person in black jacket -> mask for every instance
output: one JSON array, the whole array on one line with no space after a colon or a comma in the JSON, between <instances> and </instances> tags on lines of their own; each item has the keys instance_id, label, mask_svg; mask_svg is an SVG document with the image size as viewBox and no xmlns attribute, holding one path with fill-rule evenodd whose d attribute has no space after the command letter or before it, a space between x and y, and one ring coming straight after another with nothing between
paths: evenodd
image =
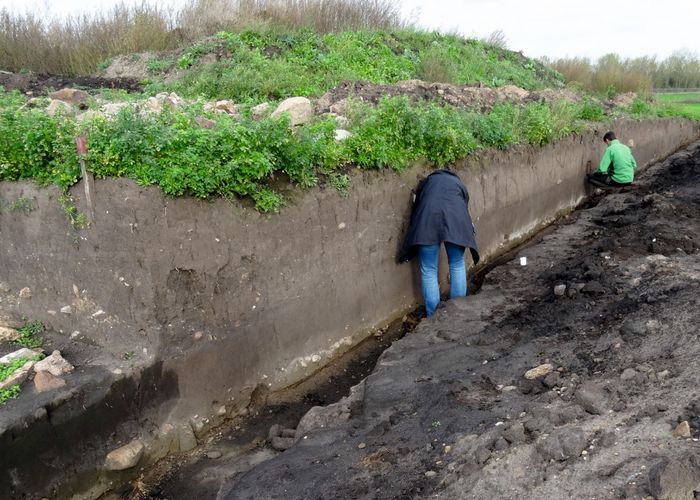
<instances>
[{"instance_id":1,"label":"person in black jacket","mask_svg":"<svg viewBox=\"0 0 700 500\"><path fill-rule=\"evenodd\" d=\"M465 249L469 248L475 264L479 261L474 228L468 209L469 196L466 187L455 173L445 170L436 170L421 182L416 190L409 228L400 253L399 261L408 261L418 254L420 263L421 287L428 317L433 314L440 300L440 293L438 279L438 260L440 245L444 243L448 259L450 274L450 298L466 296L468 292L465 260L464 255Z\"/></svg>"}]
</instances>

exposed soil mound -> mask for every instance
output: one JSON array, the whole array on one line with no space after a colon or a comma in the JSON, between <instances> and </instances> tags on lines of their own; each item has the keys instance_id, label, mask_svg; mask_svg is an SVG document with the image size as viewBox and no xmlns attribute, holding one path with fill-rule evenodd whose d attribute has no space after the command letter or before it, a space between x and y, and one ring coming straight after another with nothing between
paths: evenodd
<instances>
[{"instance_id":1,"label":"exposed soil mound","mask_svg":"<svg viewBox=\"0 0 700 500\"><path fill-rule=\"evenodd\" d=\"M42 95L51 91L69 87L87 90L107 88L112 89L122 89L131 92L140 92L144 89L139 79L125 77L111 78L84 76L68 76L41 74L20 74L4 72L0 72L0 85L7 91L18 90L23 93L31 93L35 95Z\"/></svg>"},{"instance_id":2,"label":"exposed soil mound","mask_svg":"<svg viewBox=\"0 0 700 500\"><path fill-rule=\"evenodd\" d=\"M347 98L351 98L364 101L376 105L383 97L406 96L415 101L428 100L441 101L452 106L469 108L481 112L486 112L493 108L496 103L506 101L518 104L542 100L547 102L564 99L574 102L580 101L580 97L567 89L549 89L539 92L533 92L511 85L496 88L464 85L459 86L443 83L435 83L418 80L401 81L394 85L382 85L359 81L345 82L323 95L317 103L317 109L319 113L331 111L342 113Z\"/></svg>"}]
</instances>

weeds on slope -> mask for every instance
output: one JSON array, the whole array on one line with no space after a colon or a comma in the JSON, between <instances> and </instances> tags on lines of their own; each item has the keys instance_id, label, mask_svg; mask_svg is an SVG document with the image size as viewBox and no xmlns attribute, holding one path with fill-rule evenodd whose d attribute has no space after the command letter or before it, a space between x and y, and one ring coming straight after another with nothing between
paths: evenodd
<instances>
[{"instance_id":1,"label":"weeds on slope","mask_svg":"<svg viewBox=\"0 0 700 500\"><path fill-rule=\"evenodd\" d=\"M348 167L367 169L390 168L398 171L423 158L436 167L446 166L481 148L495 147L503 149L515 144L543 145L582 128L590 111L585 105L563 102L548 104L536 102L523 106L501 103L486 115L431 102L411 103L407 97L384 98L376 108L357 102L350 104L350 137L342 141L335 140L336 123L329 117L320 117L308 124L291 130L287 118L254 120L245 109L241 118L204 112L200 103L153 115L127 106L112 120L100 116L80 122L68 115L48 116L40 111L20 108L22 100L16 93L4 97L5 108L0 113L0 180L32 179L41 184L54 184L65 188L77 182L81 173L73 139L81 133L89 137L88 169L98 177L128 177L143 185L158 185L165 193L175 196L188 195L204 198L219 196L230 198L250 197L261 212L278 211L285 201L275 188L275 178L281 176L304 189L315 186L323 179L342 193L349 189ZM216 123L212 128L201 127L198 120L204 115Z\"/></svg>"},{"instance_id":2,"label":"weeds on slope","mask_svg":"<svg viewBox=\"0 0 700 500\"><path fill-rule=\"evenodd\" d=\"M233 99L239 102L275 99L295 95L312 97L321 95L343 81L359 80L382 84L391 84L402 80L419 79L457 84L484 84L491 86L510 84L533 90L551 86L561 86L561 77L549 68L520 54L456 36L405 29L388 31L360 31L319 34L307 28L294 31L268 30L250 30L239 32L222 32L211 38L188 47L176 62L166 55L163 59L150 59L148 64L155 74L147 91L172 90L183 96L213 99ZM188 70L179 80L166 84L158 79L156 68L167 70L176 66ZM201 64L199 59L210 53L219 54L219 61Z\"/></svg>"}]
</instances>

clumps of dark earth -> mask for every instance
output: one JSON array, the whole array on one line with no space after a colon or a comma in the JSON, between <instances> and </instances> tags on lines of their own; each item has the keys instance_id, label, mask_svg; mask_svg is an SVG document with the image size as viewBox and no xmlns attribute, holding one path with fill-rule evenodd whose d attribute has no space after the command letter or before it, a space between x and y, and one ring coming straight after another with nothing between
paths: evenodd
<instances>
[{"instance_id":1,"label":"clumps of dark earth","mask_svg":"<svg viewBox=\"0 0 700 500\"><path fill-rule=\"evenodd\" d=\"M65 88L76 88L88 90L95 89L120 89L132 92L140 92L144 89L141 80L133 78L107 78L92 76L67 76L29 73L23 74L0 71L0 86L7 91L17 90L28 95L44 95L49 91Z\"/></svg>"},{"instance_id":2,"label":"clumps of dark earth","mask_svg":"<svg viewBox=\"0 0 700 500\"><path fill-rule=\"evenodd\" d=\"M427 319L383 352L369 374L336 403L313 407L300 418L269 404L250 409L257 414L257 425L233 424L215 434L195 453L165 462L143 476L126 498L310 499L410 499L415 498L498 499L700 499L700 346L698 302L700 297L700 142L643 171L633 187L595 195L585 206L519 250L510 261L489 271L478 294L444 303L433 318Z\"/></svg>"}]
</instances>

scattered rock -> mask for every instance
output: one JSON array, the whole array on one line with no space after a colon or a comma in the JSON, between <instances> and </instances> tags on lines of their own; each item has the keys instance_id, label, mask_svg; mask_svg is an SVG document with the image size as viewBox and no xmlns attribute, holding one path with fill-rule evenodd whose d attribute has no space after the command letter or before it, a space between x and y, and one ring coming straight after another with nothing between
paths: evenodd
<instances>
[{"instance_id":1,"label":"scattered rock","mask_svg":"<svg viewBox=\"0 0 700 500\"><path fill-rule=\"evenodd\" d=\"M86 109L89 101L89 95L86 91L70 88L66 88L47 94L51 99L63 102L81 109Z\"/></svg>"},{"instance_id":2,"label":"scattered rock","mask_svg":"<svg viewBox=\"0 0 700 500\"><path fill-rule=\"evenodd\" d=\"M24 358L29 359L41 353L27 348L22 348L18 350L10 353L0 358L0 364L9 364L13 361L20 358Z\"/></svg>"},{"instance_id":3,"label":"scattered rock","mask_svg":"<svg viewBox=\"0 0 700 500\"><path fill-rule=\"evenodd\" d=\"M36 363L34 367L36 372L47 371L56 377L71 371L75 368L62 357L60 351L55 350L51 355Z\"/></svg>"},{"instance_id":4,"label":"scattered rock","mask_svg":"<svg viewBox=\"0 0 700 500\"><path fill-rule=\"evenodd\" d=\"M27 361L27 362L10 375L9 377L2 381L0 381L0 390L9 388L14 385L21 385L28 377L29 373L36 362L34 361Z\"/></svg>"},{"instance_id":5,"label":"scattered rock","mask_svg":"<svg viewBox=\"0 0 700 500\"><path fill-rule=\"evenodd\" d=\"M555 296L561 296L565 295L566 291L567 288L565 284L559 284L561 285L556 285L554 288L554 292Z\"/></svg>"},{"instance_id":6,"label":"scattered rock","mask_svg":"<svg viewBox=\"0 0 700 500\"><path fill-rule=\"evenodd\" d=\"M52 390L57 389L66 385L66 381L59 377L54 376L50 372L46 371L40 371L36 373L34 379L34 383L36 391L40 393Z\"/></svg>"},{"instance_id":7,"label":"scattered rock","mask_svg":"<svg viewBox=\"0 0 700 500\"><path fill-rule=\"evenodd\" d=\"M564 461L574 457L578 457L587 445L587 441L585 433L581 429L575 428L562 428L555 431L538 442L536 447L541 456L546 460Z\"/></svg>"},{"instance_id":8,"label":"scattered rock","mask_svg":"<svg viewBox=\"0 0 700 500\"><path fill-rule=\"evenodd\" d=\"M657 373L656 375L659 381L662 381L668 378L670 374L669 370L664 370L662 371Z\"/></svg>"},{"instance_id":9,"label":"scattered rock","mask_svg":"<svg viewBox=\"0 0 700 500\"><path fill-rule=\"evenodd\" d=\"M363 443L358 444L357 448L360 449L364 449L366 447L366 443L363 442Z\"/></svg>"},{"instance_id":10,"label":"scattered rock","mask_svg":"<svg viewBox=\"0 0 700 500\"><path fill-rule=\"evenodd\" d=\"M692 436L691 430L688 421L683 421L677 426L673 432L673 436L679 438L691 438Z\"/></svg>"},{"instance_id":11,"label":"scattered rock","mask_svg":"<svg viewBox=\"0 0 700 500\"><path fill-rule=\"evenodd\" d=\"M474 455L475 461L479 464L484 464L491 456L491 451L489 450L485 447L480 447L475 450Z\"/></svg>"},{"instance_id":12,"label":"scattered rock","mask_svg":"<svg viewBox=\"0 0 700 500\"><path fill-rule=\"evenodd\" d=\"M524 425L519 422L506 429L503 434L503 438L512 444L522 443L526 440L525 431Z\"/></svg>"},{"instance_id":13,"label":"scattered rock","mask_svg":"<svg viewBox=\"0 0 700 500\"><path fill-rule=\"evenodd\" d=\"M537 367L527 371L525 374L525 378L531 380L546 376L554 370L553 364L546 363L538 366Z\"/></svg>"},{"instance_id":14,"label":"scattered rock","mask_svg":"<svg viewBox=\"0 0 700 500\"><path fill-rule=\"evenodd\" d=\"M582 293L591 294L605 294L606 292L605 288L597 281L593 280L585 284L581 290Z\"/></svg>"},{"instance_id":15,"label":"scattered rock","mask_svg":"<svg viewBox=\"0 0 700 500\"><path fill-rule=\"evenodd\" d=\"M688 455L680 459L665 459L652 466L649 472L649 484L650 492L656 499L663 500L691 500L695 498L694 492L700 491L700 459L696 456Z\"/></svg>"},{"instance_id":16,"label":"scattered rock","mask_svg":"<svg viewBox=\"0 0 700 500\"><path fill-rule=\"evenodd\" d=\"M29 287L25 287L21 289L19 293L19 297L23 299L28 299L32 297L32 292L30 288Z\"/></svg>"},{"instance_id":17,"label":"scattered rock","mask_svg":"<svg viewBox=\"0 0 700 500\"><path fill-rule=\"evenodd\" d=\"M272 448L278 451L283 451L293 446L295 442L294 438L274 436L270 441Z\"/></svg>"},{"instance_id":18,"label":"scattered rock","mask_svg":"<svg viewBox=\"0 0 700 500\"><path fill-rule=\"evenodd\" d=\"M337 129L335 132L335 140L338 141L342 141L352 136L352 133L346 130L342 129Z\"/></svg>"},{"instance_id":19,"label":"scattered rock","mask_svg":"<svg viewBox=\"0 0 700 500\"><path fill-rule=\"evenodd\" d=\"M271 115L271 118L276 118L280 116L284 113L288 113L290 117L290 126L294 126L301 125L308 122L313 117L314 113L313 107L310 100L304 97L294 97L283 100Z\"/></svg>"},{"instance_id":20,"label":"scattered rock","mask_svg":"<svg viewBox=\"0 0 700 500\"><path fill-rule=\"evenodd\" d=\"M265 102L255 106L251 108L251 115L253 119L258 120L264 117L268 113L270 108L270 103Z\"/></svg>"},{"instance_id":21,"label":"scattered rock","mask_svg":"<svg viewBox=\"0 0 700 500\"><path fill-rule=\"evenodd\" d=\"M637 373L634 369L630 368L626 368L620 376L622 380L626 381L634 379L636 377Z\"/></svg>"},{"instance_id":22,"label":"scattered rock","mask_svg":"<svg viewBox=\"0 0 700 500\"><path fill-rule=\"evenodd\" d=\"M197 440L193 430L190 424L183 422L178 425L177 430L178 434L179 446L179 451L189 451L193 449L197 446Z\"/></svg>"},{"instance_id":23,"label":"scattered rock","mask_svg":"<svg viewBox=\"0 0 700 500\"><path fill-rule=\"evenodd\" d=\"M206 453L206 457L210 459L217 459L221 458L222 454L221 452L217 451L210 451Z\"/></svg>"},{"instance_id":24,"label":"scattered rock","mask_svg":"<svg viewBox=\"0 0 700 500\"><path fill-rule=\"evenodd\" d=\"M213 103L206 103L204 106L204 111L209 112L213 111L219 113L224 113L229 115L236 116L240 115L240 111L239 106L234 103L234 101L228 100L220 100Z\"/></svg>"},{"instance_id":25,"label":"scattered rock","mask_svg":"<svg viewBox=\"0 0 700 500\"><path fill-rule=\"evenodd\" d=\"M20 332L19 332L13 328L5 327L0 325L0 342L11 342L16 340L20 338L21 336Z\"/></svg>"},{"instance_id":26,"label":"scattered rock","mask_svg":"<svg viewBox=\"0 0 700 500\"><path fill-rule=\"evenodd\" d=\"M50 116L54 116L58 114L63 114L71 116L74 115L75 111L73 107L69 104L63 101L57 100L52 100L46 109L46 113Z\"/></svg>"},{"instance_id":27,"label":"scattered rock","mask_svg":"<svg viewBox=\"0 0 700 500\"><path fill-rule=\"evenodd\" d=\"M577 390L575 394L575 401L589 413L597 415L601 415L608 409L609 405L608 396L605 390L597 384L593 382L587 381L582 384Z\"/></svg>"},{"instance_id":28,"label":"scattered rock","mask_svg":"<svg viewBox=\"0 0 700 500\"><path fill-rule=\"evenodd\" d=\"M507 449L508 449L509 445L508 441L502 437L499 438L495 440L494 445L493 444L495 450L500 451Z\"/></svg>"},{"instance_id":29,"label":"scattered rock","mask_svg":"<svg viewBox=\"0 0 700 500\"><path fill-rule=\"evenodd\" d=\"M429 470L425 472L425 476L429 478L435 477L437 474L438 473L432 470Z\"/></svg>"},{"instance_id":30,"label":"scattered rock","mask_svg":"<svg viewBox=\"0 0 700 500\"><path fill-rule=\"evenodd\" d=\"M101 106L100 110L104 116L111 119L118 115L123 109L129 107L129 104L124 102L118 102L116 103L107 103Z\"/></svg>"},{"instance_id":31,"label":"scattered rock","mask_svg":"<svg viewBox=\"0 0 700 500\"><path fill-rule=\"evenodd\" d=\"M550 389L555 387L560 384L561 377L560 373L558 371L554 371L546 376L543 381L544 385Z\"/></svg>"},{"instance_id":32,"label":"scattered rock","mask_svg":"<svg viewBox=\"0 0 700 500\"><path fill-rule=\"evenodd\" d=\"M200 116L195 118L195 122L202 128L207 129L212 129L216 126L216 122L213 120Z\"/></svg>"},{"instance_id":33,"label":"scattered rock","mask_svg":"<svg viewBox=\"0 0 700 500\"><path fill-rule=\"evenodd\" d=\"M129 469L137 465L143 454L144 450L144 446L139 439L135 439L134 441L111 452L107 456L105 462L105 469L113 471Z\"/></svg>"},{"instance_id":34,"label":"scattered rock","mask_svg":"<svg viewBox=\"0 0 700 500\"><path fill-rule=\"evenodd\" d=\"M64 306L60 308L60 312L64 314L69 315L72 313L72 307L70 306Z\"/></svg>"}]
</instances>

